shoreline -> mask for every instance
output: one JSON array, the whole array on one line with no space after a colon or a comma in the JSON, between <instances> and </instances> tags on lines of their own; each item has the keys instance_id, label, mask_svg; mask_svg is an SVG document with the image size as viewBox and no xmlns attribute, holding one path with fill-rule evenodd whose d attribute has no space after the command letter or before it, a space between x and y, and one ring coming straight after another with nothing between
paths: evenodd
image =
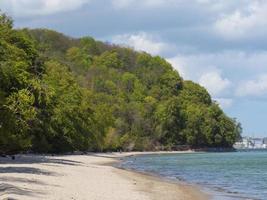
<instances>
[{"instance_id":1,"label":"shoreline","mask_svg":"<svg viewBox=\"0 0 267 200\"><path fill-rule=\"evenodd\" d=\"M17 155L15 161L8 158L0 158L0 198L3 199L39 199L74 199L78 200L82 199L105 200L185 200L205 200L210 199L210 196L202 191L196 186L188 185L182 182L174 183L158 177L129 170L114 167L114 163L120 162L124 157L148 154L179 153L193 153L191 152L140 152L118 153L94 153L86 155L72 155L54 156L32 155Z\"/></svg>"},{"instance_id":2,"label":"shoreline","mask_svg":"<svg viewBox=\"0 0 267 200\"><path fill-rule=\"evenodd\" d=\"M190 195L184 196L179 197L181 198L172 198L170 195L168 199L177 199L204 200L208 200L212 199L213 194L210 192L204 191L204 189L208 189L200 185L188 183L188 182L179 179L175 180L172 180L154 173L144 172L139 171L118 166L119 162L123 162L123 159L129 157L133 157L145 155L176 154L202 153L200 152L202 151L188 150L185 151L159 151L137 152L128 152L122 154L127 154L120 157L116 158L116 162L110 163L112 166L118 169L128 172L130 172L138 176L142 176L143 178L150 179L150 180L174 186L174 190L177 190L176 186L178 186L182 193L186 193ZM152 198L155 200L163 200L162 196L159 198Z\"/></svg>"}]
</instances>

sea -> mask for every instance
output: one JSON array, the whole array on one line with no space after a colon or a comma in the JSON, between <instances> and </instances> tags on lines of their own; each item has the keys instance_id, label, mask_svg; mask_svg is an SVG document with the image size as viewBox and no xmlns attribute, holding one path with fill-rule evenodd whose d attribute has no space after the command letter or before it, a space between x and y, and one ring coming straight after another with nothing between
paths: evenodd
<instances>
[{"instance_id":1,"label":"sea","mask_svg":"<svg viewBox=\"0 0 267 200\"><path fill-rule=\"evenodd\" d=\"M248 151L242 151L222 153L193 153L161 154L142 155L129 157L125 158L120 167L146 173L153 174L172 181L183 182L192 185L198 185L205 192L211 194L213 200L267 200L267 150L252 150Z\"/></svg>"}]
</instances>

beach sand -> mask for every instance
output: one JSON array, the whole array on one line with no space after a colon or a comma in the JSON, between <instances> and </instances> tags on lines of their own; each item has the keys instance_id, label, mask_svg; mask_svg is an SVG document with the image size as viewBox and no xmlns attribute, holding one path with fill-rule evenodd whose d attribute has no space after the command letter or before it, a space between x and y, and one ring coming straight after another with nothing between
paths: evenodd
<instances>
[{"instance_id":1,"label":"beach sand","mask_svg":"<svg viewBox=\"0 0 267 200\"><path fill-rule=\"evenodd\" d=\"M115 168L110 163L118 162L121 157L126 156L139 154L141 153L117 153L111 154L71 155L59 156L23 155L17 155L15 160L8 158L0 158L0 199L21 199L25 200L40 199L66 200L70 199L75 200L204 200L209 199L209 196L200 191L199 188L181 183L176 184L168 182L156 177Z\"/></svg>"}]
</instances>

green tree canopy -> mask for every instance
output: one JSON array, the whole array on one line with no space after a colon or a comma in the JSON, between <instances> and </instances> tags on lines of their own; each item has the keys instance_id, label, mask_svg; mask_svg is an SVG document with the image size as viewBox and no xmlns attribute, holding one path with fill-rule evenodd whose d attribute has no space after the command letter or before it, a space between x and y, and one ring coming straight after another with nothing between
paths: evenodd
<instances>
[{"instance_id":1,"label":"green tree canopy","mask_svg":"<svg viewBox=\"0 0 267 200\"><path fill-rule=\"evenodd\" d=\"M138 150L172 149L180 145L187 145L193 148L216 147L231 147L240 137L242 129L240 123L226 115L220 107L213 101L206 89L191 81L184 81L177 71L165 60L158 56L152 56L146 53L97 41L90 37L85 37L78 39L71 38L55 31L44 29L25 29L17 30L13 29L13 21L3 13L0 17L0 153L13 153L30 150L36 152L64 152L79 151Z\"/></svg>"}]
</instances>

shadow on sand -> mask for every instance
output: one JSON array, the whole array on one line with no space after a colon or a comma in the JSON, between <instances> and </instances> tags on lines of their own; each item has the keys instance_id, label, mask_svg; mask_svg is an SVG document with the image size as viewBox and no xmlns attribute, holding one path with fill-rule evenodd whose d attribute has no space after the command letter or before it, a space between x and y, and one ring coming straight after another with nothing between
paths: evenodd
<instances>
[{"instance_id":1,"label":"shadow on sand","mask_svg":"<svg viewBox=\"0 0 267 200\"><path fill-rule=\"evenodd\" d=\"M30 174L45 175L49 175L49 176L53 175L57 175L56 173L47 171L46 170L42 170L37 168L29 167L0 167L0 176L3 173L17 173Z\"/></svg>"},{"instance_id":2,"label":"shadow on sand","mask_svg":"<svg viewBox=\"0 0 267 200\"><path fill-rule=\"evenodd\" d=\"M40 195L44 195L45 194L41 191L23 187L19 187L16 185L31 184L29 185L36 184L40 186L51 185L42 181L38 180L38 178L32 179L34 178L26 178L31 174L43 176L60 176L62 174L34 167L30 164L40 164L49 165L51 164L59 166L73 166L82 165L82 162L74 161L66 159L53 157L53 156L29 155L17 155L13 161L10 157L0 157L0 199L7 199L11 200L13 195L22 196L18 199L24 199L31 196L37 199L41 198L42 199ZM15 177L10 174L20 174L23 176ZM56 184L51 186L59 187Z\"/></svg>"},{"instance_id":3,"label":"shadow on sand","mask_svg":"<svg viewBox=\"0 0 267 200\"><path fill-rule=\"evenodd\" d=\"M34 191L24 188L20 188L10 184L1 183L0 186L0 198L5 197L5 199L12 200L14 200L14 198L9 198L8 195L13 194L21 196L33 196L33 197L38 195L42 195L43 193L40 191Z\"/></svg>"},{"instance_id":4,"label":"shadow on sand","mask_svg":"<svg viewBox=\"0 0 267 200\"><path fill-rule=\"evenodd\" d=\"M79 165L83 164L82 162L74 161L66 159L59 158L55 158L52 156L33 155L17 155L15 158L15 160L13 160L9 157L1 157L0 160L0 165L3 164L38 164L42 163L51 164L70 165Z\"/></svg>"},{"instance_id":5,"label":"shadow on sand","mask_svg":"<svg viewBox=\"0 0 267 200\"><path fill-rule=\"evenodd\" d=\"M5 177L0 177L0 182L9 182L20 183L35 184L43 186L47 185L51 185L52 184L48 184L42 181L36 179L32 179L22 178L17 177L3 176ZM53 186L58 187L57 185L53 185Z\"/></svg>"}]
</instances>

